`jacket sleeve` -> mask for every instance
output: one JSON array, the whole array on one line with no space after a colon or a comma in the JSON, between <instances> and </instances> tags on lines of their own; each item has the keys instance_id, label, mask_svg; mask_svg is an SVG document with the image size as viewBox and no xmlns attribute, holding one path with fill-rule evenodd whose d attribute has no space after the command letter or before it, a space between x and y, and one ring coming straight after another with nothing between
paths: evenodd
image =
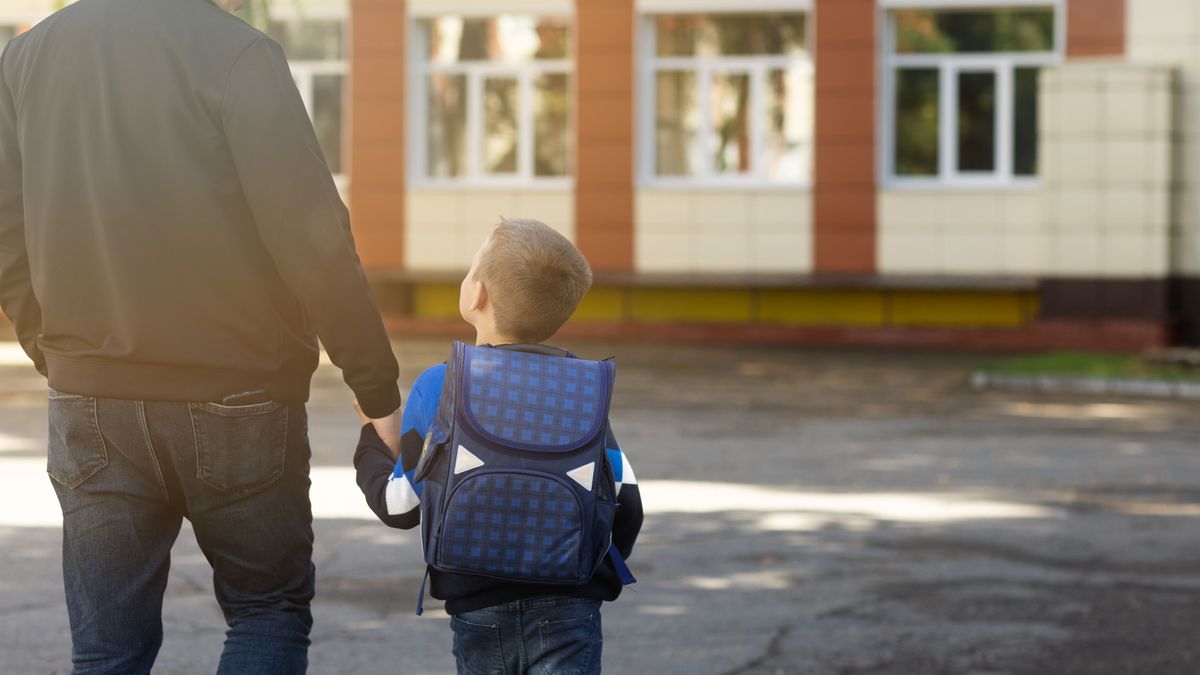
<instances>
[{"instance_id":1,"label":"jacket sleeve","mask_svg":"<svg viewBox=\"0 0 1200 675\"><path fill-rule=\"evenodd\" d=\"M15 103L4 77L4 57L0 55L0 309L13 321L20 344L39 372L46 375L45 359L36 342L42 331L42 315L40 305L34 294L26 242L22 182L22 160L18 139Z\"/></svg>"},{"instance_id":2,"label":"jacket sleeve","mask_svg":"<svg viewBox=\"0 0 1200 675\"><path fill-rule=\"evenodd\" d=\"M607 433L606 448L616 484L618 506L613 526L613 542L624 559L628 560L631 555L637 538L643 523L643 508L636 477L627 457L620 447L610 428Z\"/></svg>"},{"instance_id":3,"label":"jacket sleeve","mask_svg":"<svg viewBox=\"0 0 1200 675\"><path fill-rule=\"evenodd\" d=\"M397 382L399 369L354 246L348 213L338 193L281 48L264 35L245 49L230 72L219 111L223 128L241 185L259 234L281 276L300 301L334 364L342 370L345 379L368 416L379 419L395 411L401 403Z\"/></svg>"},{"instance_id":4,"label":"jacket sleeve","mask_svg":"<svg viewBox=\"0 0 1200 675\"><path fill-rule=\"evenodd\" d=\"M365 497L368 505L380 520L391 527L410 530L420 524L420 485L414 482L414 473L422 450L424 433L429 425L422 418L422 401L420 392L415 389L409 398L402 423L401 456L399 461L394 460L372 425L364 425L354 462L356 470L357 482Z\"/></svg>"}]
</instances>

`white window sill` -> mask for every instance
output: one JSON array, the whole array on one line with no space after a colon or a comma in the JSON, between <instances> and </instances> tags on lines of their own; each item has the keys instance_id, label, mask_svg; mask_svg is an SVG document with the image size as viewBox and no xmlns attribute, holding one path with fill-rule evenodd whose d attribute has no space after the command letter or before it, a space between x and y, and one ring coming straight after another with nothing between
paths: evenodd
<instances>
[{"instance_id":1,"label":"white window sill","mask_svg":"<svg viewBox=\"0 0 1200 675\"><path fill-rule=\"evenodd\" d=\"M774 182L750 180L681 179L676 180L655 179L639 181L637 185L638 189L673 191L784 191L788 192L805 191L811 191L812 185L808 182Z\"/></svg>"},{"instance_id":2,"label":"white window sill","mask_svg":"<svg viewBox=\"0 0 1200 675\"><path fill-rule=\"evenodd\" d=\"M408 189L447 191L489 190L504 191L519 191L523 190L534 191L552 190L557 191L570 191L574 189L574 180L570 178L560 179L524 180L486 180L472 179L450 180L415 180L409 182Z\"/></svg>"},{"instance_id":3,"label":"white window sill","mask_svg":"<svg viewBox=\"0 0 1200 675\"><path fill-rule=\"evenodd\" d=\"M1040 189L1043 184L1041 178L1023 178L983 180L907 179L886 179L880 182L880 190L915 191L969 191L986 190L1009 191L1032 191Z\"/></svg>"}]
</instances>

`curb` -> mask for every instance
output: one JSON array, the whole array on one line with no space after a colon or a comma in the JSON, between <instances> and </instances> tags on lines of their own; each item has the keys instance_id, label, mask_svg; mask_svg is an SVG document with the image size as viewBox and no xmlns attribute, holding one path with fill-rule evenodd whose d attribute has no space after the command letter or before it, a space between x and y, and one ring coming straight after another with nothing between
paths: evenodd
<instances>
[{"instance_id":1,"label":"curb","mask_svg":"<svg viewBox=\"0 0 1200 675\"><path fill-rule=\"evenodd\" d=\"M1013 391L1061 392L1191 400L1200 400L1200 381L1174 381L1139 379L1071 377L1044 375L1011 375L976 370L971 376L971 385L975 390L998 389Z\"/></svg>"}]
</instances>

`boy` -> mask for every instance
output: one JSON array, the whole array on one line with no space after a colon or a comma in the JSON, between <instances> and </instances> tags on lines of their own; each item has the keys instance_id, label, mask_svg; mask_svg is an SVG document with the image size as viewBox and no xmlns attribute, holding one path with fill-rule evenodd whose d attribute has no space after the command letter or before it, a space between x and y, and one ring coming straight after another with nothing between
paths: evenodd
<instances>
[{"instance_id":1,"label":"boy","mask_svg":"<svg viewBox=\"0 0 1200 675\"><path fill-rule=\"evenodd\" d=\"M600 673L602 643L600 603L617 598L623 586L613 562L607 557L587 583L575 586L516 583L480 576L430 571L433 597L444 599L454 635L453 649L459 673ZM570 318L593 281L587 261L567 239L537 220L504 220L476 253L460 289L460 313L476 330L476 346L567 356L567 352L542 345ZM438 407L447 365L441 364L425 371L414 384L404 412L398 462L360 411L364 426L355 458L358 482L375 514L388 526L406 529L419 525L421 483L414 484L414 475L428 431ZM611 541L623 558L629 556L642 522L642 509L636 479L623 452L609 433L604 446L616 481L618 506Z\"/></svg>"}]
</instances>

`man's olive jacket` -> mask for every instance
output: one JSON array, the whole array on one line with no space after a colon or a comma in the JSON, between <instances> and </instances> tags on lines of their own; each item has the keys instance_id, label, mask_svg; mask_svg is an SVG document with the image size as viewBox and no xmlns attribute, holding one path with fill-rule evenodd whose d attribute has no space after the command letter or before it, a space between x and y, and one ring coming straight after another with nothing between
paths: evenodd
<instances>
[{"instance_id":1,"label":"man's olive jacket","mask_svg":"<svg viewBox=\"0 0 1200 675\"><path fill-rule=\"evenodd\" d=\"M355 250L348 218L279 45L208 0L82 0L53 15L9 44L0 60L0 306L14 322L23 347L56 390L92 396L146 400L220 401L227 395L262 389L275 401L307 401L311 376L318 363L318 336L369 415L380 418L400 406L397 365Z\"/></svg>"}]
</instances>

